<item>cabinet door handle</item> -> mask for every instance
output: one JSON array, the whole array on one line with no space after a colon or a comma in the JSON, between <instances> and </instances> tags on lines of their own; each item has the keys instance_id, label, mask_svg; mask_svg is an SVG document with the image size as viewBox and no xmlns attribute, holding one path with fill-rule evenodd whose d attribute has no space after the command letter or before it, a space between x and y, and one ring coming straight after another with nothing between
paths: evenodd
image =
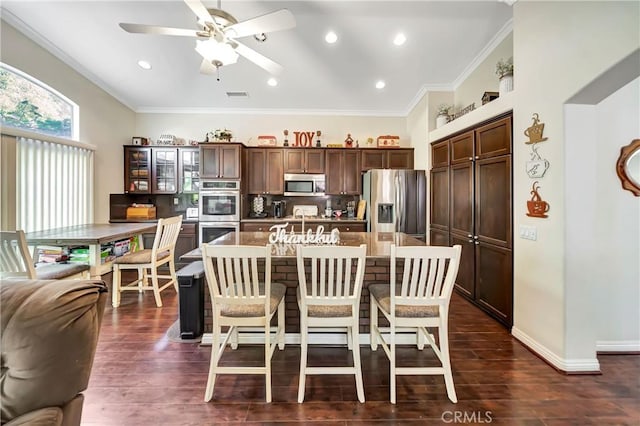
<instances>
[{"instance_id":1,"label":"cabinet door handle","mask_svg":"<svg viewBox=\"0 0 640 426\"><path fill-rule=\"evenodd\" d=\"M469 160L472 161L473 161L473 157L469 157Z\"/></svg>"},{"instance_id":2,"label":"cabinet door handle","mask_svg":"<svg viewBox=\"0 0 640 426\"><path fill-rule=\"evenodd\" d=\"M480 237L477 236L472 237L475 239L473 240L476 240Z\"/></svg>"},{"instance_id":3,"label":"cabinet door handle","mask_svg":"<svg viewBox=\"0 0 640 426\"><path fill-rule=\"evenodd\" d=\"M468 240L469 243L475 242L472 240Z\"/></svg>"},{"instance_id":4,"label":"cabinet door handle","mask_svg":"<svg viewBox=\"0 0 640 426\"><path fill-rule=\"evenodd\" d=\"M472 238L474 236L472 234L468 234L467 236L468 238Z\"/></svg>"},{"instance_id":5,"label":"cabinet door handle","mask_svg":"<svg viewBox=\"0 0 640 426\"><path fill-rule=\"evenodd\" d=\"M475 156L475 159L479 159L479 156Z\"/></svg>"},{"instance_id":6,"label":"cabinet door handle","mask_svg":"<svg viewBox=\"0 0 640 426\"><path fill-rule=\"evenodd\" d=\"M475 241L475 245L479 245L480 243L477 241Z\"/></svg>"}]
</instances>

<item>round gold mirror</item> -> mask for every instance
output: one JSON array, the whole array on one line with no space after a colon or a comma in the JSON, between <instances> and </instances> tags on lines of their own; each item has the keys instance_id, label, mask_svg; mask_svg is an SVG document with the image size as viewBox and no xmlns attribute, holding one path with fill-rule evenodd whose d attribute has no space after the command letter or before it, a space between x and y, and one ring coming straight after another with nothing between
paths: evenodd
<instances>
[{"instance_id":1,"label":"round gold mirror","mask_svg":"<svg viewBox=\"0 0 640 426\"><path fill-rule=\"evenodd\" d=\"M633 192L636 196L640 196L640 139L634 139L630 144L621 148L621 152L616 165L616 170L622 184L623 189Z\"/></svg>"}]
</instances>

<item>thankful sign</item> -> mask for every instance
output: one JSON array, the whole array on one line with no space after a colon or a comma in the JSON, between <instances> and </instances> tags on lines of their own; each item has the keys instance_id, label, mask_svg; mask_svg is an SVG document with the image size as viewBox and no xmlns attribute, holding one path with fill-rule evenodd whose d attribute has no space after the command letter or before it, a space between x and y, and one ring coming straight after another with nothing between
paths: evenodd
<instances>
[{"instance_id":1,"label":"thankful sign","mask_svg":"<svg viewBox=\"0 0 640 426\"><path fill-rule=\"evenodd\" d=\"M324 244L330 244L335 245L340 241L338 229L334 229L329 233L324 234L324 226L320 225L316 228L315 232L311 229L309 229L304 233L297 234L293 231L293 226L288 234L286 230L289 224L286 223L282 224L277 224L270 227L269 244L315 244L319 245Z\"/></svg>"}]
</instances>

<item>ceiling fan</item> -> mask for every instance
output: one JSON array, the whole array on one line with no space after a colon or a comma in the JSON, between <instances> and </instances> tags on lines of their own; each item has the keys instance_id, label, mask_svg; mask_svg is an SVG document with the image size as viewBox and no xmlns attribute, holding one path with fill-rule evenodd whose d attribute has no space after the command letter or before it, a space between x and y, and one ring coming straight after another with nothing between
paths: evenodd
<instances>
[{"instance_id":1,"label":"ceiling fan","mask_svg":"<svg viewBox=\"0 0 640 426\"><path fill-rule=\"evenodd\" d=\"M213 74L222 66L235 63L240 55L274 75L281 73L283 69L281 65L239 42L235 39L253 35L262 42L266 38L265 33L289 29L296 26L295 18L289 10L283 9L240 22L229 13L221 9L221 1L218 0L218 9L208 9L198 0L183 0L198 18L199 29L195 30L128 23L119 23L121 28L130 33L194 37L198 38L195 49L203 58L200 69L200 73Z\"/></svg>"}]
</instances>

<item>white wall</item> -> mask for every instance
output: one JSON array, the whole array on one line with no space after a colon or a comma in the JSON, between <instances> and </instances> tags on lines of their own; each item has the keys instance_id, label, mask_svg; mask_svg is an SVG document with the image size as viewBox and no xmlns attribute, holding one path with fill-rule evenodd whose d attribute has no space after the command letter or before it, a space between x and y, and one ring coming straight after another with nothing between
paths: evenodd
<instances>
[{"instance_id":1,"label":"white wall","mask_svg":"<svg viewBox=\"0 0 640 426\"><path fill-rule=\"evenodd\" d=\"M596 351L640 351L640 198L622 189L614 168L621 148L640 135L640 78L636 79L596 105L566 105L566 149L567 163L565 171L567 225L566 230L567 255L566 262L567 359L585 359L595 356Z\"/></svg>"},{"instance_id":2,"label":"white wall","mask_svg":"<svg viewBox=\"0 0 640 426\"><path fill-rule=\"evenodd\" d=\"M565 142L564 105L568 99L613 65L638 48L640 41L639 3L635 2L517 2L514 6L514 63L515 67L514 116L514 220L515 236L520 225L537 226L537 242L516 238L514 242L514 323L513 334L559 368L573 371L592 369L597 363L589 365L577 360L568 359L567 338L567 303L565 273L565 261L568 251L565 240L565 226L574 218L566 216L564 167L568 160L565 156ZM529 146L524 144L523 132L531 123L532 113L538 113L545 126L547 141L540 144L539 153L550 161L551 167L540 183L540 194L551 206L548 219L536 219L526 216L526 202L530 197L532 181L524 171L524 164L529 158ZM584 164L586 168L595 168L595 164Z\"/></svg>"},{"instance_id":3,"label":"white wall","mask_svg":"<svg viewBox=\"0 0 640 426\"><path fill-rule=\"evenodd\" d=\"M123 192L123 152L122 145L129 142L134 131L135 113L53 55L32 41L3 20L0 25L1 33L0 60L36 78L62 93L80 106L80 141L97 146L95 155L94 220L99 223L109 221L109 194Z\"/></svg>"},{"instance_id":4,"label":"white wall","mask_svg":"<svg viewBox=\"0 0 640 426\"><path fill-rule=\"evenodd\" d=\"M596 136L597 143L596 150L598 161L594 171L598 178L596 189L596 211L594 239L597 243L597 254L601 265L590 268L600 273L598 279L594 284L598 295L607 294L605 303L599 298L596 306L597 318L592 318L593 325L596 330L596 338L600 345L599 350L612 350L616 342L628 342L619 349L640 351L640 197L636 197L629 191L623 190L614 169L621 147L640 137L640 78L632 82L596 106L596 113L598 126Z\"/></svg>"},{"instance_id":5,"label":"white wall","mask_svg":"<svg viewBox=\"0 0 640 426\"><path fill-rule=\"evenodd\" d=\"M283 145L283 129L289 129L289 145L293 143L293 131L322 131L322 145L329 143L343 143L349 133L354 140L359 140L359 147L366 147L366 140L370 137L374 139L374 147L378 136L391 134L400 136L402 146L409 147L411 143L406 127L406 117L344 116L283 114L253 114L231 113L220 114L190 113L186 114L176 113L140 113L136 115L135 135L150 137L155 140L162 134L168 133L182 138L203 141L206 133L221 128L226 128L232 131L236 141L245 143L245 145L257 145L257 136L262 135L274 135L278 140L278 145Z\"/></svg>"},{"instance_id":6,"label":"white wall","mask_svg":"<svg viewBox=\"0 0 640 426\"><path fill-rule=\"evenodd\" d=\"M496 64L501 59L505 60L513 56L513 33L509 33L496 47L455 90L454 103L455 107L454 110L457 111L475 102L475 107L478 108L482 106L482 97L485 92L489 91L498 92L499 81L498 77L495 73ZM519 71L514 69L514 74Z\"/></svg>"}]
</instances>

